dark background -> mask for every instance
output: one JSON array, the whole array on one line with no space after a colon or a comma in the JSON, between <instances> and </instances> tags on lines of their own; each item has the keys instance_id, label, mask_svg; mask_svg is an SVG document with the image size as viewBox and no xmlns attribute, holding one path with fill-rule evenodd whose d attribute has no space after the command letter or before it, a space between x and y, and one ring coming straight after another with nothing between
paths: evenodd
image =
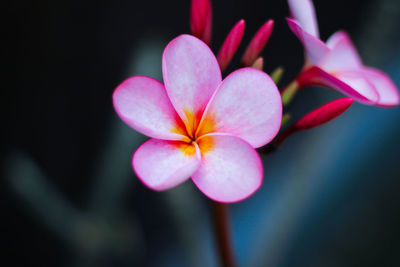
<instances>
[{"instance_id":1,"label":"dark background","mask_svg":"<svg viewBox=\"0 0 400 267\"><path fill-rule=\"evenodd\" d=\"M2 257L0 261L1 266L217 266L217 262L207 199L189 182L175 189L161 193L150 191L139 182L131 170L130 156L145 138L122 123L113 110L111 96L115 87L127 77L140 74L161 79L161 53L168 41L180 34L189 32L189 15L190 1L138 1L134 0L94 1L40 1L13 1L6 4L6 16L3 24L6 47L3 51L7 85L3 88L4 100L2 177L0 187ZM380 109L355 103L342 117L323 127L292 137L274 154L264 158L265 180L262 188L248 200L232 205L233 234L236 253L241 266L399 266L400 205L399 125L400 109ZM315 1L321 36L324 41L336 30L345 29L350 33L366 64L378 67L389 73L399 86L400 80L400 4L397 0L339 1ZM215 0L213 4L213 48L216 52L230 29L239 19L246 19L246 30L240 53L258 28L268 19L275 19L274 32L264 52L265 71L269 73L280 65L286 69L282 85L293 79L302 66L302 47L289 30L284 19L288 14L286 0L241 1ZM290 110L296 119L307 111L341 95L324 88L311 88L300 93Z\"/></svg>"}]
</instances>

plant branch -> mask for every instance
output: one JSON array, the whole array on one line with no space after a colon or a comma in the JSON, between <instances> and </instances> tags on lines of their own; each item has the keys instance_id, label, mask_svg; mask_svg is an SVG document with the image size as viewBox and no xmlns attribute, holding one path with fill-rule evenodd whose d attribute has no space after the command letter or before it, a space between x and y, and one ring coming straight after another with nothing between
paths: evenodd
<instances>
[{"instance_id":1,"label":"plant branch","mask_svg":"<svg viewBox=\"0 0 400 267\"><path fill-rule=\"evenodd\" d=\"M230 235L230 228L228 212L228 205L223 203L212 201L211 203L212 215L214 224L214 228L216 240L221 263L221 266L226 267L231 267L235 266L235 264Z\"/></svg>"}]
</instances>

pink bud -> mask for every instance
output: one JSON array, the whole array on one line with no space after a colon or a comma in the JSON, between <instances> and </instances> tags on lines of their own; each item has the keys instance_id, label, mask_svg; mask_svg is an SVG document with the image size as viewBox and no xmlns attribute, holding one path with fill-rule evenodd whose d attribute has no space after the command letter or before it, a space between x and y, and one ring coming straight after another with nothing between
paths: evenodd
<instances>
[{"instance_id":1,"label":"pink bud","mask_svg":"<svg viewBox=\"0 0 400 267\"><path fill-rule=\"evenodd\" d=\"M217 59L220 66L221 72L225 72L224 71L231 61L239 46L241 42L243 35L245 27L245 22L244 20L240 20L232 29L226 38L218 54Z\"/></svg>"},{"instance_id":2,"label":"pink bud","mask_svg":"<svg viewBox=\"0 0 400 267\"><path fill-rule=\"evenodd\" d=\"M210 0L191 0L191 8L190 25L192 34L198 38L202 40L209 45L211 40L212 18L212 12Z\"/></svg>"},{"instance_id":3,"label":"pink bud","mask_svg":"<svg viewBox=\"0 0 400 267\"><path fill-rule=\"evenodd\" d=\"M293 134L303 130L307 130L321 125L330 121L339 116L350 107L353 102L353 98L341 98L330 102L312 111L307 114L293 125L284 131L275 138L275 147L280 146L287 138Z\"/></svg>"},{"instance_id":4,"label":"pink bud","mask_svg":"<svg viewBox=\"0 0 400 267\"><path fill-rule=\"evenodd\" d=\"M350 107L353 102L353 98L342 98L330 102L316 109L305 115L305 116L295 123L294 127L299 130L304 130L313 128L321 125L330 121L339 116Z\"/></svg>"},{"instance_id":5,"label":"pink bud","mask_svg":"<svg viewBox=\"0 0 400 267\"><path fill-rule=\"evenodd\" d=\"M258 31L254 36L250 43L246 49L241 60L242 65L245 66L251 66L255 60L261 52L265 46L272 32L274 21L272 20L268 20Z\"/></svg>"}]
</instances>

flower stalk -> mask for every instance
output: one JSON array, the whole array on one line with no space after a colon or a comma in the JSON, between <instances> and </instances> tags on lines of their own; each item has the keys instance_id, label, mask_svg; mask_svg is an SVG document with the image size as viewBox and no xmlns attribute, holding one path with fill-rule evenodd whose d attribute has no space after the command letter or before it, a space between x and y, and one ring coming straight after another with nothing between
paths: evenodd
<instances>
[{"instance_id":1,"label":"flower stalk","mask_svg":"<svg viewBox=\"0 0 400 267\"><path fill-rule=\"evenodd\" d=\"M299 89L299 83L295 80L289 84L286 88L281 91L282 104L283 106L287 106L289 105Z\"/></svg>"},{"instance_id":2,"label":"flower stalk","mask_svg":"<svg viewBox=\"0 0 400 267\"><path fill-rule=\"evenodd\" d=\"M233 252L231 239L230 232L230 227L229 218L228 205L220 202L211 201L211 207L214 226L215 236L217 243L218 250L220 258L221 266L226 267L231 267L236 266Z\"/></svg>"},{"instance_id":3,"label":"flower stalk","mask_svg":"<svg viewBox=\"0 0 400 267\"><path fill-rule=\"evenodd\" d=\"M284 71L283 67L279 67L275 69L270 75L271 79L276 83L274 84L278 84L280 81L283 75Z\"/></svg>"}]
</instances>

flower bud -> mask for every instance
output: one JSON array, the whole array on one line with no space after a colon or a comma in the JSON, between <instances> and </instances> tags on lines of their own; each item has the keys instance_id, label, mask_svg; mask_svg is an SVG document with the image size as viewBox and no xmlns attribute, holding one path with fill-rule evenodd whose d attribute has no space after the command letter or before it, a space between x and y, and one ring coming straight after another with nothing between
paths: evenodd
<instances>
[{"instance_id":1,"label":"flower bud","mask_svg":"<svg viewBox=\"0 0 400 267\"><path fill-rule=\"evenodd\" d=\"M229 33L224 42L217 56L217 59L220 66L221 72L224 72L227 67L231 61L237 50L241 42L243 35L245 27L245 22L244 20L240 20L232 29Z\"/></svg>"},{"instance_id":2,"label":"flower bud","mask_svg":"<svg viewBox=\"0 0 400 267\"><path fill-rule=\"evenodd\" d=\"M250 42L243 55L241 62L243 66L251 66L259 55L265 46L272 32L274 21L272 20L268 20L258 31Z\"/></svg>"}]
</instances>

